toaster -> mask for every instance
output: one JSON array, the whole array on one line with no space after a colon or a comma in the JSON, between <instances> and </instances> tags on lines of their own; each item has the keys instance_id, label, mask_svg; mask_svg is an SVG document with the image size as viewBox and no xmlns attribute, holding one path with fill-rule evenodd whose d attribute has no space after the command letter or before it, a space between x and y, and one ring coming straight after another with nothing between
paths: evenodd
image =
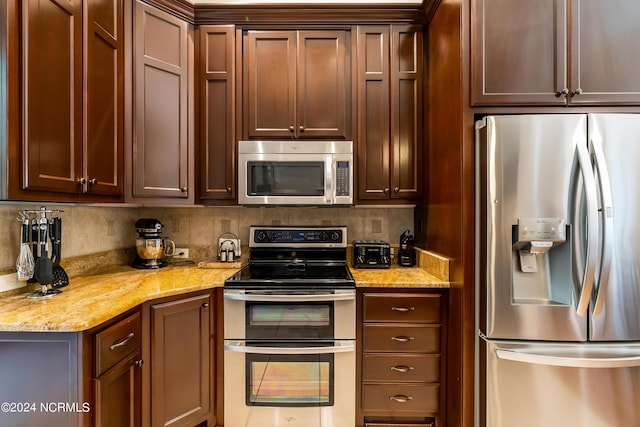
<instances>
[{"instance_id":1,"label":"toaster","mask_svg":"<svg viewBox=\"0 0 640 427\"><path fill-rule=\"evenodd\" d=\"M390 266L391 255L389 243L381 240L353 240L353 268L389 268Z\"/></svg>"}]
</instances>

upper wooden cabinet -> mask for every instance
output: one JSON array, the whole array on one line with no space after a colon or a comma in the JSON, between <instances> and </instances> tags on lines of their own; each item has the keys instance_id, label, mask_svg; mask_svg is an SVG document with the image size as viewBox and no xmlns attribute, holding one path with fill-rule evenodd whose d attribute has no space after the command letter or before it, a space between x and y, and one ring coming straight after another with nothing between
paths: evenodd
<instances>
[{"instance_id":1,"label":"upper wooden cabinet","mask_svg":"<svg viewBox=\"0 0 640 427\"><path fill-rule=\"evenodd\" d=\"M386 200L411 201L422 197L421 161L422 157L422 76L423 39L421 27L406 25L385 26L358 26L358 100L357 197L359 201Z\"/></svg>"},{"instance_id":2,"label":"upper wooden cabinet","mask_svg":"<svg viewBox=\"0 0 640 427\"><path fill-rule=\"evenodd\" d=\"M274 138L318 138L349 139L351 118L351 39L349 31L343 30L267 31L249 30L244 34L243 47L243 90L244 96L243 137L247 139Z\"/></svg>"},{"instance_id":3,"label":"upper wooden cabinet","mask_svg":"<svg viewBox=\"0 0 640 427\"><path fill-rule=\"evenodd\" d=\"M127 172L133 180L126 196L127 201L149 203L194 203L194 150L192 98L189 94L193 92L193 80L190 76L190 63L193 64L193 30L187 22L138 0L134 5L133 32L133 141L128 152L130 168Z\"/></svg>"},{"instance_id":4,"label":"upper wooden cabinet","mask_svg":"<svg viewBox=\"0 0 640 427\"><path fill-rule=\"evenodd\" d=\"M235 38L233 25L210 25L199 27L198 70L198 87L200 111L199 116L199 156L197 160L197 168L200 174L200 200L235 200L235 104Z\"/></svg>"},{"instance_id":5,"label":"upper wooden cabinet","mask_svg":"<svg viewBox=\"0 0 640 427\"><path fill-rule=\"evenodd\" d=\"M610 1L586 0L542 0L531 2L515 0L472 0L471 53L471 105L593 105L640 104L640 81L636 72L640 67L640 45L631 41L640 39L640 28L637 24L640 13L640 3L635 0L614 0Z\"/></svg>"},{"instance_id":6,"label":"upper wooden cabinet","mask_svg":"<svg viewBox=\"0 0 640 427\"><path fill-rule=\"evenodd\" d=\"M20 163L10 165L22 169L10 174L12 181L9 190L9 199L42 199L44 194L54 194L51 198L58 200L95 200L94 196L106 196L120 200L123 188L123 96L124 92L123 69L123 9L121 0L89 0L77 1L29 0L20 3L21 20L19 24L22 78L21 96L21 146L15 146ZM10 8L9 14L17 13L15 9Z\"/></svg>"}]
</instances>

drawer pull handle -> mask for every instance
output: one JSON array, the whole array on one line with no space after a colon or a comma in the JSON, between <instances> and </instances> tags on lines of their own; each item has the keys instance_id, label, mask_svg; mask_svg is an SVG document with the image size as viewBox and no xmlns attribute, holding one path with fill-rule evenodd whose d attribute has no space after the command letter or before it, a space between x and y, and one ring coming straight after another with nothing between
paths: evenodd
<instances>
[{"instance_id":1,"label":"drawer pull handle","mask_svg":"<svg viewBox=\"0 0 640 427\"><path fill-rule=\"evenodd\" d=\"M416 339L412 336L394 336L390 338L392 341L401 342L406 342L413 341Z\"/></svg>"},{"instance_id":2,"label":"drawer pull handle","mask_svg":"<svg viewBox=\"0 0 640 427\"><path fill-rule=\"evenodd\" d=\"M415 311L415 308L413 307L395 307L395 306L390 309L393 311L402 312L406 312Z\"/></svg>"},{"instance_id":3,"label":"drawer pull handle","mask_svg":"<svg viewBox=\"0 0 640 427\"><path fill-rule=\"evenodd\" d=\"M414 371L414 367L410 366L405 366L402 365L398 366L392 366L391 365L390 370L398 372L405 373Z\"/></svg>"},{"instance_id":4,"label":"drawer pull handle","mask_svg":"<svg viewBox=\"0 0 640 427\"><path fill-rule=\"evenodd\" d=\"M401 403L408 403L408 402L413 400L413 398L412 396L400 395L396 395L392 396L389 396L389 400L391 401L395 401Z\"/></svg>"},{"instance_id":5,"label":"drawer pull handle","mask_svg":"<svg viewBox=\"0 0 640 427\"><path fill-rule=\"evenodd\" d=\"M131 332L123 339L113 344L108 348L113 351L114 350L119 347L126 345L134 336L134 334L135 333Z\"/></svg>"}]
</instances>

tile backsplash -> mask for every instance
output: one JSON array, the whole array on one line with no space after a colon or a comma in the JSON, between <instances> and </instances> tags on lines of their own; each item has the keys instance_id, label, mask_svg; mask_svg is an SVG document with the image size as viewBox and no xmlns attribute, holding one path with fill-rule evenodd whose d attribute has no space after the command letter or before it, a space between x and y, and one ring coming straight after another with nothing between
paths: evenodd
<instances>
[{"instance_id":1,"label":"tile backsplash","mask_svg":"<svg viewBox=\"0 0 640 427\"><path fill-rule=\"evenodd\" d=\"M98 206L88 205L41 204L1 202L0 207L0 247L5 248L0 253L0 271L14 267L20 244L20 223L16 220L19 211L24 209L37 210L43 205L50 209L60 209L62 221L62 258L68 258L114 250L134 247L137 234L134 225L136 219L144 217L156 218L164 224L164 235L174 240L177 247L198 248L212 247L223 232L231 232L237 235L243 243L248 242L249 225L347 225L349 240L362 239L379 239L387 241L393 245L398 243L399 236L406 228L413 230L413 207L371 207L330 208L220 207L135 207L103 205Z\"/></svg>"}]
</instances>

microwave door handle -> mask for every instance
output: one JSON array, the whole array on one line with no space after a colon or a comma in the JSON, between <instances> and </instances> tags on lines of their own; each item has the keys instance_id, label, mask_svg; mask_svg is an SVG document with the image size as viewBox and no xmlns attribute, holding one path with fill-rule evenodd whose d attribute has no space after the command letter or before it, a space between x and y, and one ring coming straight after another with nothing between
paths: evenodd
<instances>
[{"instance_id":1,"label":"microwave door handle","mask_svg":"<svg viewBox=\"0 0 640 427\"><path fill-rule=\"evenodd\" d=\"M343 294L321 294L303 295L305 294L297 295L264 295L254 294L232 293L228 293L224 292L224 299L241 301L258 302L293 302L324 301L340 301L355 300L355 293L352 292Z\"/></svg>"},{"instance_id":2,"label":"microwave door handle","mask_svg":"<svg viewBox=\"0 0 640 427\"><path fill-rule=\"evenodd\" d=\"M277 347L247 346L244 341L225 341L224 346L224 350L234 352L246 353L267 354L299 355L302 354L328 354L350 352L356 351L355 350L354 340L347 340L343 341L336 341L334 346L293 347Z\"/></svg>"},{"instance_id":3,"label":"microwave door handle","mask_svg":"<svg viewBox=\"0 0 640 427\"><path fill-rule=\"evenodd\" d=\"M601 142L598 137L592 137L591 142L591 148L594 154L595 166L598 175L598 179L602 209L601 215L603 227L602 232L602 250L599 282L596 293L593 298L593 315L597 315L601 313L604 304L610 277L610 272L612 260L613 244L613 215L612 196L609 175Z\"/></svg>"},{"instance_id":4,"label":"microwave door handle","mask_svg":"<svg viewBox=\"0 0 640 427\"><path fill-rule=\"evenodd\" d=\"M584 190L587 201L587 245L586 264L581 286L577 291L578 298L576 310L577 315L584 317L587 312L591 298L597 262L598 236L597 223L598 225L598 211L596 190L596 186L588 148L586 144L579 142L576 145L578 161L584 184Z\"/></svg>"},{"instance_id":5,"label":"microwave door handle","mask_svg":"<svg viewBox=\"0 0 640 427\"><path fill-rule=\"evenodd\" d=\"M335 161L332 155L327 155L324 162L325 168L325 189L324 187L325 203L327 204L331 204L335 202L334 195L334 179L333 172L335 169Z\"/></svg>"}]
</instances>

